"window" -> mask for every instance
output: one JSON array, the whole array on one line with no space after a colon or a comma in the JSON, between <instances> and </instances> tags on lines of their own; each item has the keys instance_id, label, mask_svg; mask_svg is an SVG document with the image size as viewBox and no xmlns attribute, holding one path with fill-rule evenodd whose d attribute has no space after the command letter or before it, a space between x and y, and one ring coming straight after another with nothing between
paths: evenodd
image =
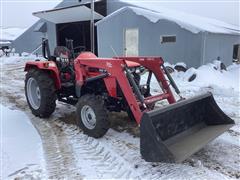
<instances>
[{"instance_id":1,"label":"window","mask_svg":"<svg viewBox=\"0 0 240 180\"><path fill-rule=\"evenodd\" d=\"M160 39L161 44L166 43L175 43L176 41L176 35L170 35L166 36L161 36Z\"/></svg>"},{"instance_id":2,"label":"window","mask_svg":"<svg viewBox=\"0 0 240 180\"><path fill-rule=\"evenodd\" d=\"M233 60L236 61L240 61L240 44L237 44L233 46Z\"/></svg>"}]
</instances>

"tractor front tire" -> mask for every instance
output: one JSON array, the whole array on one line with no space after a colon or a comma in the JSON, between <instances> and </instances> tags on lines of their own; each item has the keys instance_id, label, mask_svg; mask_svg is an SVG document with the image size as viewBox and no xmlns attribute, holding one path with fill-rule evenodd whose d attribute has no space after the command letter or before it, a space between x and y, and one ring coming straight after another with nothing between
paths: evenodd
<instances>
[{"instance_id":1,"label":"tractor front tire","mask_svg":"<svg viewBox=\"0 0 240 180\"><path fill-rule=\"evenodd\" d=\"M83 132L89 136L96 138L99 138L105 135L108 130L110 126L110 121L109 123L108 117L107 110L104 105L104 100L100 97L102 96L96 96L92 94L87 94L80 97L80 98L76 106L77 123L79 127L83 130Z\"/></svg>"},{"instance_id":2,"label":"tractor front tire","mask_svg":"<svg viewBox=\"0 0 240 180\"><path fill-rule=\"evenodd\" d=\"M47 72L42 71L37 69L32 69L27 72L25 80L25 95L27 99L28 104L33 114L38 117L43 118L48 118L54 111L56 107L56 101L57 97L55 92L55 88L54 81Z\"/></svg>"}]
</instances>

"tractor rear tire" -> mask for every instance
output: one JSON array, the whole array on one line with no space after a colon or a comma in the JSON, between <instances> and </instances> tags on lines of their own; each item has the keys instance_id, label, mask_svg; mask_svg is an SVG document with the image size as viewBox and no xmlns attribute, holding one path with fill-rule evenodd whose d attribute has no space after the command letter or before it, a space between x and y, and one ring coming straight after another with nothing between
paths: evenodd
<instances>
[{"instance_id":1,"label":"tractor rear tire","mask_svg":"<svg viewBox=\"0 0 240 180\"><path fill-rule=\"evenodd\" d=\"M104 136L110 127L110 123L108 119L107 109L106 109L104 105L104 100L100 97L102 96L98 96L91 94L88 94L81 96L76 106L77 110L76 111L77 119L77 123L79 127L83 130L83 132L89 136L96 138L100 138L100 137Z\"/></svg>"},{"instance_id":2,"label":"tractor rear tire","mask_svg":"<svg viewBox=\"0 0 240 180\"><path fill-rule=\"evenodd\" d=\"M43 118L48 118L54 111L56 107L56 101L57 97L55 92L55 88L54 81L47 72L42 71L37 69L31 69L31 70L27 72L25 80L25 95L27 99L27 102L33 114L38 117Z\"/></svg>"}]
</instances>

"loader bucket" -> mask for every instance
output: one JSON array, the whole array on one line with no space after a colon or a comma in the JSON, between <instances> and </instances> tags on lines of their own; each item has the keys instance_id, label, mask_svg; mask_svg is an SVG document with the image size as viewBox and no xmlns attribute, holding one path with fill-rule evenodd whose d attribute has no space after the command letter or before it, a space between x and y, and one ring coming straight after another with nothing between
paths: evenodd
<instances>
[{"instance_id":1,"label":"loader bucket","mask_svg":"<svg viewBox=\"0 0 240 180\"><path fill-rule=\"evenodd\" d=\"M175 103L163 108L144 113L141 120L140 129L140 144L141 154L144 159L149 162L181 162L202 148L208 143L226 131L234 125L234 121L222 112L216 103L211 93L207 93L202 95Z\"/></svg>"}]
</instances>

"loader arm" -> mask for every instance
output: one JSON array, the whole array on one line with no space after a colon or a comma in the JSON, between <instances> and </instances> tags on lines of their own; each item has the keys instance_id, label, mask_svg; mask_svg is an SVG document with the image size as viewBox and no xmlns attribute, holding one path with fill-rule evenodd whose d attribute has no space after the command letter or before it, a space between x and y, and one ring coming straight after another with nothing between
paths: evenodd
<instances>
[{"instance_id":1,"label":"loader arm","mask_svg":"<svg viewBox=\"0 0 240 180\"><path fill-rule=\"evenodd\" d=\"M106 71L112 76L104 78L106 86L109 91L109 94L113 95L114 93L110 90L112 89L113 77L117 81L131 110L138 124L140 123L143 113L148 111L148 108L145 107L141 108L145 104L147 105L158 101L166 99L170 104L177 102L176 101L170 89L168 80L165 77L161 67L163 64L163 60L158 57L144 57L136 58L120 58L116 59L114 58L110 59L102 58L77 58L75 61L75 71L80 73L76 73L76 81L80 87L84 82L84 74L86 74L85 69L80 66L85 66L107 70ZM150 71L154 73L158 81L158 82L162 84L163 92L162 94L159 94L145 98L144 97L142 103L140 98L136 98L133 86L127 72L127 70L129 63L131 68L133 66L137 66L142 65Z\"/></svg>"}]
</instances>

